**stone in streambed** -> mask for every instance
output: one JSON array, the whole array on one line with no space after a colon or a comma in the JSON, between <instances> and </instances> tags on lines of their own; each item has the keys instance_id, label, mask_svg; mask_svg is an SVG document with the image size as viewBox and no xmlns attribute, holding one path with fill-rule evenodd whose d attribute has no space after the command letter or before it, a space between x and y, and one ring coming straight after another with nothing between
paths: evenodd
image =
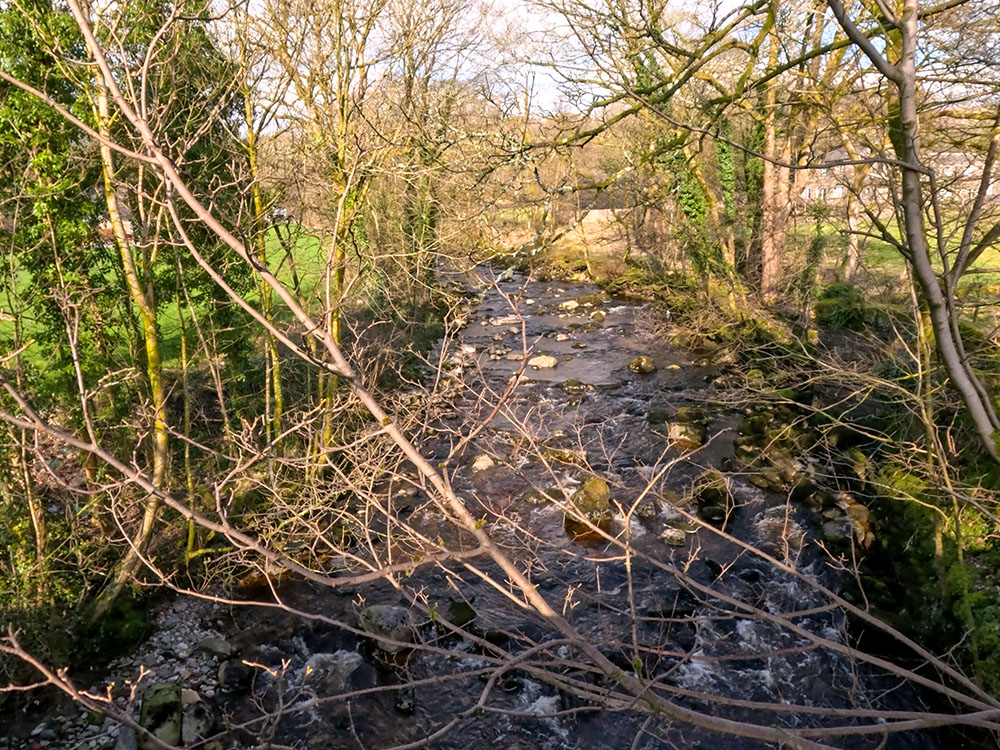
<instances>
[{"instance_id":1,"label":"stone in streambed","mask_svg":"<svg viewBox=\"0 0 1000 750\"><path fill-rule=\"evenodd\" d=\"M305 682L315 690L317 695L324 696L338 695L358 687L354 683L354 675L365 664L362 656L357 652L345 650L339 650L333 653L317 653L310 656L305 665Z\"/></svg>"},{"instance_id":2,"label":"stone in streambed","mask_svg":"<svg viewBox=\"0 0 1000 750\"><path fill-rule=\"evenodd\" d=\"M550 369L556 367L558 361L554 356L548 355L538 355L528 360L528 365L535 369Z\"/></svg>"},{"instance_id":3,"label":"stone in streambed","mask_svg":"<svg viewBox=\"0 0 1000 750\"><path fill-rule=\"evenodd\" d=\"M725 520L734 507L734 502L725 477L720 471L712 469L704 472L696 479L693 488L693 494L697 502L698 513L703 518L711 522L720 522Z\"/></svg>"},{"instance_id":4,"label":"stone in streambed","mask_svg":"<svg viewBox=\"0 0 1000 750\"><path fill-rule=\"evenodd\" d=\"M667 427L667 436L669 441L679 447L687 449L699 447L704 443L707 432L704 425L692 423L675 421L670 423Z\"/></svg>"},{"instance_id":5,"label":"stone in streambed","mask_svg":"<svg viewBox=\"0 0 1000 750\"><path fill-rule=\"evenodd\" d=\"M473 458L473 459L470 463L470 469L472 473L478 473L494 467L495 463L491 457L485 454L480 454Z\"/></svg>"},{"instance_id":6,"label":"stone in streambed","mask_svg":"<svg viewBox=\"0 0 1000 750\"><path fill-rule=\"evenodd\" d=\"M405 647L395 643L387 643L383 639L405 643L413 642L414 630L410 610L402 607L387 605L372 605L362 610L359 616L361 628L372 635L380 648L388 653L394 653Z\"/></svg>"},{"instance_id":7,"label":"stone in streambed","mask_svg":"<svg viewBox=\"0 0 1000 750\"><path fill-rule=\"evenodd\" d=\"M658 516L661 512L661 508L657 499L651 496L647 496L638 502L634 511L636 517L643 520L650 520Z\"/></svg>"},{"instance_id":8,"label":"stone in streambed","mask_svg":"<svg viewBox=\"0 0 1000 750\"><path fill-rule=\"evenodd\" d=\"M606 480L600 477L593 477L585 482L571 497L571 503L575 508L578 515L583 517L591 524L603 528L609 523L612 513L610 488ZM586 535L592 533L587 524L580 521L575 514L567 513L565 517L565 527L567 531L575 536Z\"/></svg>"},{"instance_id":9,"label":"stone in streambed","mask_svg":"<svg viewBox=\"0 0 1000 750\"><path fill-rule=\"evenodd\" d=\"M679 547L685 545L687 541L687 534L683 530L669 526L661 532L660 537L664 542L671 546L675 546Z\"/></svg>"},{"instance_id":10,"label":"stone in streambed","mask_svg":"<svg viewBox=\"0 0 1000 750\"><path fill-rule=\"evenodd\" d=\"M655 372L657 368L651 357L645 356L638 356L631 361L628 366L628 370L634 373L645 375Z\"/></svg>"},{"instance_id":11,"label":"stone in streambed","mask_svg":"<svg viewBox=\"0 0 1000 750\"><path fill-rule=\"evenodd\" d=\"M588 386L584 383L578 380L567 380L560 384L559 388L569 395L579 395L584 393L588 390Z\"/></svg>"}]
</instances>

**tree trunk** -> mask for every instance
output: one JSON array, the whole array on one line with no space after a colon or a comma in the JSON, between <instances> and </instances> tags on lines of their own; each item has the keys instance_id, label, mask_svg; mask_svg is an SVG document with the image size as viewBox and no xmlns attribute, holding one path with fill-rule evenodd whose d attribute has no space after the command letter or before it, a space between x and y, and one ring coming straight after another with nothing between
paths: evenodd
<instances>
[{"instance_id":1,"label":"tree trunk","mask_svg":"<svg viewBox=\"0 0 1000 750\"><path fill-rule=\"evenodd\" d=\"M896 90L898 96L897 137L894 143L902 168L902 205L904 220L905 242L911 253L914 272L928 306L937 349L945 368L968 411L984 448L994 460L1000 462L1000 434L994 426L995 413L991 404L967 367L953 332L950 310L931 260L924 224L921 176L923 170L920 155L915 63L917 30L917 0L906 0L900 25L901 41Z\"/></svg>"},{"instance_id":2,"label":"tree trunk","mask_svg":"<svg viewBox=\"0 0 1000 750\"><path fill-rule=\"evenodd\" d=\"M164 487L167 473L169 438L166 417L166 395L163 382L160 345L151 276L147 267L141 279L135 263L114 187L115 168L111 148L102 142L100 148L105 199L113 234L122 259L125 276L133 302L139 311L146 352L146 372L153 412L152 457L152 483L158 489ZM93 615L96 620L105 613L138 570L155 525L159 502L155 493L147 496L141 522L131 541L129 550L120 564L111 582L98 599ZM96 111L98 130L105 141L111 141L110 116L107 91L102 82L98 82L96 93Z\"/></svg>"}]
</instances>

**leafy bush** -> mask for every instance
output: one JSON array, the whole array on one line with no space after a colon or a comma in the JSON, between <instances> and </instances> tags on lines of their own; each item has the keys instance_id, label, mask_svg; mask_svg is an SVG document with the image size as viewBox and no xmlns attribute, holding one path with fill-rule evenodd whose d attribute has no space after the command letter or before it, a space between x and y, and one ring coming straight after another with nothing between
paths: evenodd
<instances>
[{"instance_id":1,"label":"leafy bush","mask_svg":"<svg viewBox=\"0 0 1000 750\"><path fill-rule=\"evenodd\" d=\"M868 317L868 308L862 294L852 283L841 281L827 286L821 293L814 307L815 318L819 323L837 328L848 328L854 330L858 330L866 324Z\"/></svg>"}]
</instances>

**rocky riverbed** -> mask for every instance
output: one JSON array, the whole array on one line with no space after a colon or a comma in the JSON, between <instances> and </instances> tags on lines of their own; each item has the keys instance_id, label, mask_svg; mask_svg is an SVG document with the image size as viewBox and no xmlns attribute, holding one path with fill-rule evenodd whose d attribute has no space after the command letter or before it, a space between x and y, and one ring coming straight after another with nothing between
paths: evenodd
<instances>
[{"instance_id":1,"label":"rocky riverbed","mask_svg":"<svg viewBox=\"0 0 1000 750\"><path fill-rule=\"evenodd\" d=\"M511 557L528 569L540 592L622 669L660 680L673 701L715 715L791 728L832 722L815 712L780 711L782 703L821 709L918 707L920 696L817 639L846 647L853 639L846 619L811 583L838 590L845 574L830 560L871 543L875 530L866 508L829 479L836 468L810 450L809 429L784 398L748 401L733 394L768 390L762 374L731 369L732 351L695 351L670 344L668 321L645 306L611 298L592 285L530 281L514 277L480 289L462 334L441 355L447 404L439 407L423 448L441 460L454 444L457 427L491 419L458 458L452 484ZM480 561L475 568L427 566L394 587L384 582L330 589L291 580L280 592L281 608L178 598L151 612L154 634L133 653L112 663L89 688L96 693L112 692L117 708L154 729L169 743L208 748L292 747L299 748L384 747L433 738L432 747L453 748L766 747L761 741L722 737L621 706L606 710L573 694L572 683L601 691L603 677L587 671L567 645L552 644L537 667L496 671L496 653L525 654L553 637L546 623L513 604L494 565ZM24 715L8 748L123 750L144 746L132 730L85 710L66 707L47 716ZM393 499L423 536L462 543L451 522L413 490L402 490ZM932 734L892 736L887 748L935 748ZM540 676L538 670L557 672L566 678L565 690ZM400 591L417 592L430 610L418 611ZM844 746L877 747L882 738L858 737ZM780 570L745 545L774 557L795 572ZM467 638L427 616L428 611L465 630ZM497 409L497 397L510 389L510 397ZM481 710L472 710L489 685Z\"/></svg>"}]
</instances>

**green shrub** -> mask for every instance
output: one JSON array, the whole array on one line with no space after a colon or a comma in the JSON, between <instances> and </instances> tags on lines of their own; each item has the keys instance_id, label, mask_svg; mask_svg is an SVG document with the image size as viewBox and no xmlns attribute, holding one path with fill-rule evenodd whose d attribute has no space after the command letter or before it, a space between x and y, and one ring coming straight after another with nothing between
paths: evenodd
<instances>
[{"instance_id":1,"label":"green shrub","mask_svg":"<svg viewBox=\"0 0 1000 750\"><path fill-rule=\"evenodd\" d=\"M860 291L851 283L842 281L831 284L822 291L814 307L816 322L836 328L848 328L856 331L866 324L868 317L868 307Z\"/></svg>"}]
</instances>

